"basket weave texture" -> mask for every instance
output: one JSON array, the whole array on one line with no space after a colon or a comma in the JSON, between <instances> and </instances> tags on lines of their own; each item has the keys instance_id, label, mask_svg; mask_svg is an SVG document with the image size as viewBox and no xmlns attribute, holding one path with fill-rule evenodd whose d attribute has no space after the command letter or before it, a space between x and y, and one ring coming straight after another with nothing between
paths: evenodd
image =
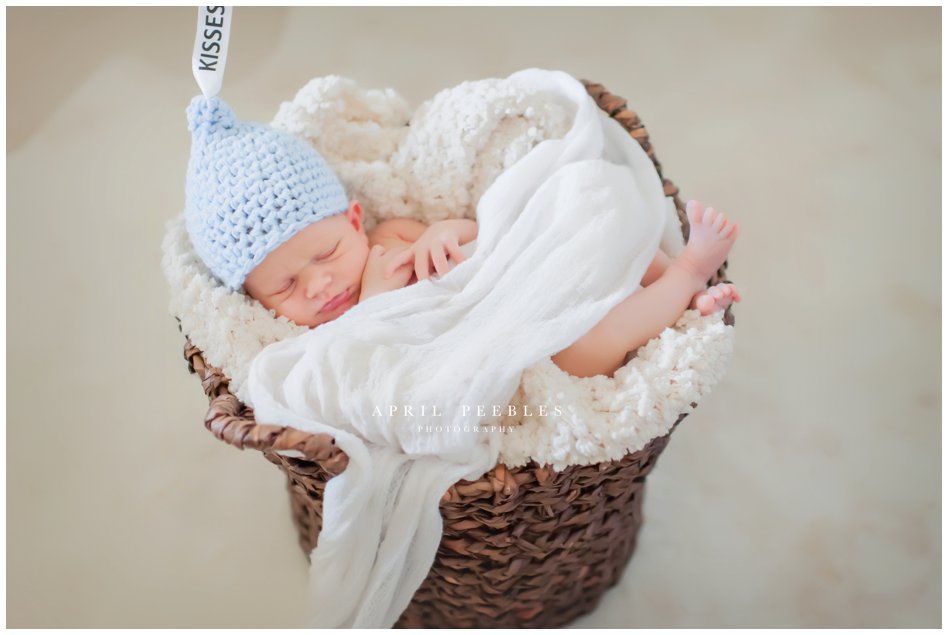
<instances>
[{"instance_id":1,"label":"basket weave texture","mask_svg":"<svg viewBox=\"0 0 948 635\"><path fill-rule=\"evenodd\" d=\"M591 465L575 465L559 471L532 462L517 469L499 464L476 481L458 481L442 497L443 535L431 570L395 626L418 628L549 628L561 626L594 609L605 591L617 583L633 552L642 520L645 480L685 414L681 415L667 435L652 440L642 449L618 460ZM298 529L299 543L307 557L315 546L322 523L322 501L326 481L345 470L348 458L328 434L311 434L288 427L256 423L252 410L228 391L228 378L204 361L201 351L187 340L184 354L191 372L199 375L210 403L204 424L216 437L240 449L257 449L286 473L294 523ZM662 179L665 195L673 197L686 241L689 224L676 186L664 177L645 128L623 98L610 94L600 84L584 81L587 90L602 110L618 121L645 150ZM725 282L726 262L709 283ZM276 452L296 450L305 458L286 457ZM734 324L730 308L724 322Z\"/></svg>"}]
</instances>

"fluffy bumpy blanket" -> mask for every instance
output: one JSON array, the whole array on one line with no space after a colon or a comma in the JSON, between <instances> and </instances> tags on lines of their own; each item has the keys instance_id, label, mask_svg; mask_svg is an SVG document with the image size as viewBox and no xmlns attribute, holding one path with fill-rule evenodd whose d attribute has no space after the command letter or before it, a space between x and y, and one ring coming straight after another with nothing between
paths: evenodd
<instances>
[{"instance_id":1,"label":"fluffy bumpy blanket","mask_svg":"<svg viewBox=\"0 0 948 635\"><path fill-rule=\"evenodd\" d=\"M563 137L574 115L569 104L547 93L525 91L505 78L467 82L443 91L414 111L392 90L365 90L348 79L332 76L312 80L280 108L272 124L310 140L336 169L351 196L362 201L367 228L384 218L406 216L429 222L450 217L475 217L476 202L496 177L544 140ZM647 344L613 377L578 378L567 375L546 358L526 369L511 403L513 414L503 413L499 460L512 468L533 460L560 469L571 464L586 464L615 459L642 448L652 439L667 433L679 415L690 410L723 377L733 350L733 329L721 323L720 314L703 317L687 310L678 323ZM182 329L203 352L206 359L230 377L230 391L248 403L247 378L251 361L266 345L307 332L242 294L230 293L218 284L192 250L181 214L169 220L163 245L163 268L171 289L170 312L181 320ZM667 253L676 254L682 244L673 204L667 200L666 230L661 245ZM537 404L549 405L541 417Z\"/></svg>"}]
</instances>

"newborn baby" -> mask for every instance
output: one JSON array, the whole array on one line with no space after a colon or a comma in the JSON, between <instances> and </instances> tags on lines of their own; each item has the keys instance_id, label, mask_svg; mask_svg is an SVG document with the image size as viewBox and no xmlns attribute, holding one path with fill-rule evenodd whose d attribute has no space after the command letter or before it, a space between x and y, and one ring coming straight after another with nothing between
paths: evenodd
<instances>
[{"instance_id":1,"label":"newborn baby","mask_svg":"<svg viewBox=\"0 0 948 635\"><path fill-rule=\"evenodd\" d=\"M435 274L442 275L450 270L449 258L460 264L465 258L459 247L475 239L478 225L470 219L443 220L428 226L411 218L385 220L369 233L363 229L360 203L353 201L343 213L312 223L267 255L247 276L244 285L246 292L265 306L301 325L313 327L336 318L360 301L377 294L401 288ZM612 375L622 364L627 352L635 349L674 324L688 305L706 315L741 299L731 284L720 284L705 290L706 282L723 263L739 229L718 212L691 200L687 208L691 229L689 242L680 256L673 261L660 250L643 279L644 288L618 305L584 337L551 358L561 369L576 376Z\"/></svg>"},{"instance_id":2,"label":"newborn baby","mask_svg":"<svg viewBox=\"0 0 948 635\"><path fill-rule=\"evenodd\" d=\"M311 223L268 254L264 260L246 275L244 290L264 306L300 325L313 327L338 317L358 302L380 293L400 288L436 273L441 276L451 268L448 257L459 263L465 259L460 247L476 238L477 224L469 219L442 220L429 226L412 219L402 218L383 221L371 231L365 232L360 204L354 201L336 215Z\"/></svg>"},{"instance_id":3,"label":"newborn baby","mask_svg":"<svg viewBox=\"0 0 948 635\"><path fill-rule=\"evenodd\" d=\"M314 327L339 317L357 302L450 271L449 258L458 264L465 259L460 247L476 239L477 223L466 219L441 220L429 226L408 218L388 219L367 233L358 201L349 201L342 184L323 158L307 142L262 124L238 121L228 106L218 98L198 97L188 107L189 128L193 136L186 188L185 224L196 252L223 285L233 291L242 290L268 308L300 325ZM575 376L611 375L622 365L628 351L636 349L674 323L689 305L707 315L741 299L731 285L722 284L705 290L706 282L725 260L737 234L737 226L713 210L691 200L687 210L691 227L689 243L674 261L660 250L642 280L643 288L626 298L580 339L551 358L561 369Z\"/></svg>"}]
</instances>

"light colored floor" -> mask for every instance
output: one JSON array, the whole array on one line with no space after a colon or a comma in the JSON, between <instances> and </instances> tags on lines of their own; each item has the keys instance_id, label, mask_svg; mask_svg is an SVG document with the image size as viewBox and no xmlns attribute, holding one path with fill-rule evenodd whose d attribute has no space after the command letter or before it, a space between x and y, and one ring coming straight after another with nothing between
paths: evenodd
<instances>
[{"instance_id":1,"label":"light colored floor","mask_svg":"<svg viewBox=\"0 0 948 635\"><path fill-rule=\"evenodd\" d=\"M711 202L743 224L730 269L746 300L738 307L738 346L730 376L679 429L650 479L639 548L623 580L578 627L939 627L941 622L940 352L940 7L908 9L237 9L223 94L243 118L266 121L309 78L335 72L369 87L393 86L414 103L462 80L504 75L527 66L556 68L599 81L628 99L647 124L666 171L687 196ZM183 205L183 179L189 144L183 109L197 90L188 69L195 21L193 9L10 9L8 14L7 610L9 627L253 627L302 625L306 562L296 544L281 473L254 452L239 452L215 440L201 425L207 402L181 357L183 339L166 310L167 289L159 265L163 225Z\"/></svg>"}]
</instances>

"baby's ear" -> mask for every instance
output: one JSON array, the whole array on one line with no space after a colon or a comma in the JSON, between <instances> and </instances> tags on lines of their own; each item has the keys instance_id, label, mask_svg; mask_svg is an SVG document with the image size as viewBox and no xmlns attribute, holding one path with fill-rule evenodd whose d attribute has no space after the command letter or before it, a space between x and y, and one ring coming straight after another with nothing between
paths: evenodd
<instances>
[{"instance_id":1,"label":"baby's ear","mask_svg":"<svg viewBox=\"0 0 948 635\"><path fill-rule=\"evenodd\" d=\"M362 208L358 201L352 200L347 211L347 218L356 230L364 233L364 222L362 216Z\"/></svg>"}]
</instances>

